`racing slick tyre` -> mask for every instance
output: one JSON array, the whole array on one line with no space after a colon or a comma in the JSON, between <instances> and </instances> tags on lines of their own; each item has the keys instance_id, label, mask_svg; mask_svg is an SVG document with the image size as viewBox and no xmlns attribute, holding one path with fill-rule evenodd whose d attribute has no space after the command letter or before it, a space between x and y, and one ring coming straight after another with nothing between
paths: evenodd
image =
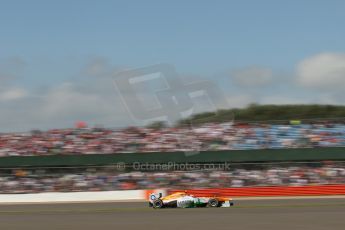
<instances>
[{"instance_id":1,"label":"racing slick tyre","mask_svg":"<svg viewBox=\"0 0 345 230\"><path fill-rule=\"evenodd\" d=\"M157 199L153 201L152 204L153 208L158 209L163 207L163 201L161 199Z\"/></svg>"},{"instance_id":2,"label":"racing slick tyre","mask_svg":"<svg viewBox=\"0 0 345 230\"><path fill-rule=\"evenodd\" d=\"M208 206L211 207L220 207L220 203L217 199L213 198L208 201Z\"/></svg>"}]
</instances>

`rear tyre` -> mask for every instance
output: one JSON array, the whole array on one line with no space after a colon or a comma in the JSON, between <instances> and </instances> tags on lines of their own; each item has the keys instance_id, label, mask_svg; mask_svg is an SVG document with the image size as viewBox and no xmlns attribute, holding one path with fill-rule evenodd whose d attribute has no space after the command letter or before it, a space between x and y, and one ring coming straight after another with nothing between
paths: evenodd
<instances>
[{"instance_id":1,"label":"rear tyre","mask_svg":"<svg viewBox=\"0 0 345 230\"><path fill-rule=\"evenodd\" d=\"M214 198L211 198L208 202L208 206L211 207L219 207L220 204L218 200Z\"/></svg>"},{"instance_id":2,"label":"rear tyre","mask_svg":"<svg viewBox=\"0 0 345 230\"><path fill-rule=\"evenodd\" d=\"M153 208L158 209L163 207L163 203L161 199L157 199L152 202Z\"/></svg>"}]
</instances>

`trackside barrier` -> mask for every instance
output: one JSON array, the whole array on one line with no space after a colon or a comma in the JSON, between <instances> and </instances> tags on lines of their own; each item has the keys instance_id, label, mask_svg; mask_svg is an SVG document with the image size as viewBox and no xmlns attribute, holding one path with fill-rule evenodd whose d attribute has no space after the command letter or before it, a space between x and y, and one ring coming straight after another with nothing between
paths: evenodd
<instances>
[{"instance_id":1,"label":"trackside barrier","mask_svg":"<svg viewBox=\"0 0 345 230\"><path fill-rule=\"evenodd\" d=\"M149 194L154 193L162 193L163 197L167 194L166 190L123 190L121 191L113 191L91 192L52 192L46 193L24 194L0 194L0 204L19 203L54 203L59 202L63 203L74 202L90 202L113 201L139 201L148 200Z\"/></svg>"},{"instance_id":2,"label":"trackside barrier","mask_svg":"<svg viewBox=\"0 0 345 230\"><path fill-rule=\"evenodd\" d=\"M43 203L66 202L86 202L109 201L123 201L140 200L144 199L145 190L127 190L125 191L114 191L92 192L68 192L64 193L60 192L40 193L34 194L0 194L0 204L11 203Z\"/></svg>"},{"instance_id":3,"label":"trackside barrier","mask_svg":"<svg viewBox=\"0 0 345 230\"><path fill-rule=\"evenodd\" d=\"M326 185L304 186L296 186L274 187L259 187L233 188L211 189L204 189L182 190L169 190L168 194L175 192L187 191L187 192L196 196L218 196L241 197L249 197L282 196L309 196L332 195L345 195L345 184L341 185Z\"/></svg>"},{"instance_id":4,"label":"trackside barrier","mask_svg":"<svg viewBox=\"0 0 345 230\"><path fill-rule=\"evenodd\" d=\"M175 192L187 191L187 192L196 196L218 196L241 197L258 197L291 196L314 196L337 195L345 195L345 184L343 185L326 185L304 186L274 187L227 188L211 189L176 190L166 190L162 189L156 190L132 190L114 191L92 192L67 192L65 193L59 192L29 194L0 194L0 204L19 203L52 203L59 202L63 203L72 202L89 202L112 201L127 201L148 200L149 193L162 193L163 196Z\"/></svg>"}]
</instances>

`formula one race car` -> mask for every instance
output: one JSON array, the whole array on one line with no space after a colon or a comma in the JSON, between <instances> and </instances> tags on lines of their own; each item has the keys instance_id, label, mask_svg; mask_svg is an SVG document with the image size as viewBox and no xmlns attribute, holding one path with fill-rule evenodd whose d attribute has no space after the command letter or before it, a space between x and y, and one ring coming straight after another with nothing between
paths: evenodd
<instances>
[{"instance_id":1,"label":"formula one race car","mask_svg":"<svg viewBox=\"0 0 345 230\"><path fill-rule=\"evenodd\" d=\"M233 206L233 202L231 198L212 196L214 197L195 197L194 195L183 192L177 192L170 195L163 197L161 193L157 194L150 194L149 199L149 206L156 209L163 208L186 208L207 207L228 207Z\"/></svg>"}]
</instances>

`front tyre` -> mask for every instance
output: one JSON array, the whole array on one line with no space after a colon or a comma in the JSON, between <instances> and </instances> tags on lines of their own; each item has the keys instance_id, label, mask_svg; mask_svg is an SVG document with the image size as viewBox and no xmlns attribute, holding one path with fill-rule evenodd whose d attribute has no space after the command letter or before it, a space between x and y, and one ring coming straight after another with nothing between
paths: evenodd
<instances>
[{"instance_id":1,"label":"front tyre","mask_svg":"<svg viewBox=\"0 0 345 230\"><path fill-rule=\"evenodd\" d=\"M158 209L163 207L163 201L161 199L157 199L153 201L152 204L153 208Z\"/></svg>"},{"instance_id":2,"label":"front tyre","mask_svg":"<svg viewBox=\"0 0 345 230\"><path fill-rule=\"evenodd\" d=\"M213 198L211 198L208 202L208 206L211 207L220 207L220 203L217 199Z\"/></svg>"}]
</instances>

